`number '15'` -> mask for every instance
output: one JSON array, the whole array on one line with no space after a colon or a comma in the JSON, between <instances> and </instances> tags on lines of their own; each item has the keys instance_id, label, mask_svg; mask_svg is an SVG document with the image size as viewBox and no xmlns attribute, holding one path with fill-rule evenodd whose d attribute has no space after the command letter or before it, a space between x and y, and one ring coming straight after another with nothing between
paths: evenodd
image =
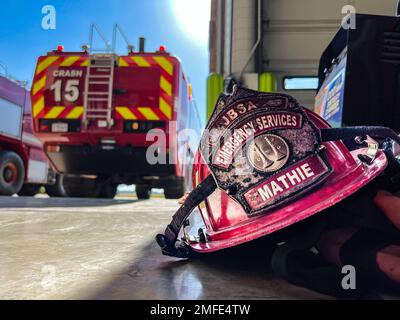
<instances>
[{"instance_id":1,"label":"number '15'","mask_svg":"<svg viewBox=\"0 0 400 320\"><path fill-rule=\"evenodd\" d=\"M78 99L80 94L79 89L79 80L67 80L65 83L64 93L64 97L66 101L70 102L74 102ZM54 82L50 88L50 90L54 91L54 98L55 102L61 102L62 98L62 92L63 82L62 80L58 80Z\"/></svg>"}]
</instances>

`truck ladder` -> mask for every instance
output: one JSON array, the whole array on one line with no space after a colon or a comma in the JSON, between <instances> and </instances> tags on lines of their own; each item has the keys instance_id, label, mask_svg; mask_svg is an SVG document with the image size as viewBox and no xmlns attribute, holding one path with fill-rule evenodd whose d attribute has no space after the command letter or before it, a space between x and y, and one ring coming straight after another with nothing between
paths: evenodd
<instances>
[{"instance_id":1,"label":"truck ladder","mask_svg":"<svg viewBox=\"0 0 400 320\"><path fill-rule=\"evenodd\" d=\"M106 124L107 128L113 125L112 113L114 69L115 68L116 56L115 54L96 54L90 56L89 63L86 74L84 96L84 106L83 123L86 128L91 122L96 122L99 127L104 126L99 124Z\"/></svg>"}]
</instances>

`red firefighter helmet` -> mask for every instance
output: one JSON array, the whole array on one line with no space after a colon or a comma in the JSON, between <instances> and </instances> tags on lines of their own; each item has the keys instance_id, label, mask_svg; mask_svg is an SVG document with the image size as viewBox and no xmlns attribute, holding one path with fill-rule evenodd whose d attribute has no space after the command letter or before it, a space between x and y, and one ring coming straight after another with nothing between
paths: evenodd
<instances>
[{"instance_id":1,"label":"red firefighter helmet","mask_svg":"<svg viewBox=\"0 0 400 320\"><path fill-rule=\"evenodd\" d=\"M231 95L223 95L219 98L202 137L197 161L194 165L194 175L196 180L201 181L178 210L163 235L158 235L156 239L164 254L184 258L189 256L191 252L210 252L238 245L272 233L294 224L324 210L351 195L382 173L387 165L386 155L372 137L381 139L390 138L399 143L400 139L391 129L380 127L360 127L332 128L316 114L302 107L290 95L265 93L236 87ZM187 222L188 217L197 205L204 221L204 227L195 240L184 235L178 240L182 228ZM351 152L341 140L354 140L356 147Z\"/></svg>"}]
</instances>

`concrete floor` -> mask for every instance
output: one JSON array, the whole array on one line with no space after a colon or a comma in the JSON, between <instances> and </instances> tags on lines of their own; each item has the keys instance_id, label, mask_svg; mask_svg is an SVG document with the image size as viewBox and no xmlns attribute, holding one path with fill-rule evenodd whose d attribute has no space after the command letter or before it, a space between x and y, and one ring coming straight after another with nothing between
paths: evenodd
<instances>
[{"instance_id":1,"label":"concrete floor","mask_svg":"<svg viewBox=\"0 0 400 320\"><path fill-rule=\"evenodd\" d=\"M310 291L290 285L275 278L268 271L268 263L265 256L250 246L213 254L205 258L192 261L184 261L162 256L153 239L155 234L162 231L177 207L176 200L168 200L161 198L139 201L134 198L118 198L114 200L0 197L0 299L270 299L327 298Z\"/></svg>"}]
</instances>

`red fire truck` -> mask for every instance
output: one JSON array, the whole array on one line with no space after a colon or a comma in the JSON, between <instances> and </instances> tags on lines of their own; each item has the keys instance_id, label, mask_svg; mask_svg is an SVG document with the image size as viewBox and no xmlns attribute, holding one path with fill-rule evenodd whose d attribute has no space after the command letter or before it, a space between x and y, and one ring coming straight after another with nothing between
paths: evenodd
<instances>
[{"instance_id":1,"label":"red fire truck","mask_svg":"<svg viewBox=\"0 0 400 320\"><path fill-rule=\"evenodd\" d=\"M197 148L197 139L178 138L183 129L190 128L199 134L202 127L196 106L192 98L191 87L184 73L179 59L169 54L162 45L157 52L144 52L144 38L141 38L139 52L134 52L132 46L128 45L129 53L120 57L107 47L106 53L93 53L89 46L83 46L82 52L64 52L62 45L43 56L39 57L33 81L32 95L34 126L37 135L44 143L47 156L58 171L64 175L64 186L69 196L114 198L118 184L135 184L138 198L149 199L151 188L164 188L165 198L179 198L191 184L191 161ZM147 134L154 128L157 132L165 134L165 143L161 143L156 151L157 155L165 154L168 163L149 163L146 156L149 147L155 143ZM115 41L116 27L114 31L114 47Z\"/></svg>"},{"instance_id":2,"label":"red fire truck","mask_svg":"<svg viewBox=\"0 0 400 320\"><path fill-rule=\"evenodd\" d=\"M51 167L43 151L43 145L33 134L31 108L31 102L29 93L25 88L15 81L11 80L4 76L0 76L0 195L11 195L17 193L24 196L32 196L39 192L40 186L45 185L47 193L51 196L66 196L62 186L62 176L58 175Z\"/></svg>"}]
</instances>

